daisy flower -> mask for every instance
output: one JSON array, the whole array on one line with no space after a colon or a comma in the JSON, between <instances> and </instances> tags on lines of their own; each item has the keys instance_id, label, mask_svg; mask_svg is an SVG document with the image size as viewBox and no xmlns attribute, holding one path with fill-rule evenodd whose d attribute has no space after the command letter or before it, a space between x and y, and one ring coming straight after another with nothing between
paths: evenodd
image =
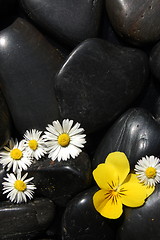
<instances>
[{"instance_id":1,"label":"daisy flower","mask_svg":"<svg viewBox=\"0 0 160 240\"><path fill-rule=\"evenodd\" d=\"M160 182L160 161L157 157L151 156L150 157L146 156L147 157L142 157L142 159L138 161L136 165L135 166L135 172L137 175L138 179L146 185L151 186L155 186L155 184Z\"/></svg>"},{"instance_id":2,"label":"daisy flower","mask_svg":"<svg viewBox=\"0 0 160 240\"><path fill-rule=\"evenodd\" d=\"M2 167L7 167L7 171L9 171L12 167L15 174L18 170L22 170L22 169L26 170L32 163L32 159L30 158L29 157L26 151L25 152L24 140L23 140L18 143L17 138L15 141L12 139L10 140L9 141L9 145L4 147L4 150L0 151L0 163L4 166Z\"/></svg>"},{"instance_id":3,"label":"daisy flower","mask_svg":"<svg viewBox=\"0 0 160 240\"><path fill-rule=\"evenodd\" d=\"M21 175L21 171L18 171L17 176L15 176L12 172L11 174L7 174L7 177L3 179L7 181L2 183L3 187L3 194L8 193L7 198L12 202L19 203L23 202L27 202L27 196L29 199L33 198L33 195L34 191L36 188L34 184L29 184L29 183L34 177L27 179L26 178L28 174L27 172L22 178Z\"/></svg>"},{"instance_id":4,"label":"daisy flower","mask_svg":"<svg viewBox=\"0 0 160 240\"><path fill-rule=\"evenodd\" d=\"M42 131L39 131L35 129L33 129L29 131L27 130L24 135L24 139L26 150L29 156L33 157L31 158L36 158L37 160L46 154L45 147L45 141L43 137L42 135L41 137Z\"/></svg>"},{"instance_id":5,"label":"daisy flower","mask_svg":"<svg viewBox=\"0 0 160 240\"><path fill-rule=\"evenodd\" d=\"M45 128L49 131L45 131L45 135L44 136L47 142L47 148L49 153L48 157L52 159L53 161L57 159L58 159L58 161L64 160L65 161L70 158L70 156L73 158L77 157L82 150L81 150L86 142L85 139L86 134L81 134L85 131L84 130L83 128L79 128L81 124L77 123L72 127L73 123L73 120L65 119L64 119L61 126L58 120L53 122L51 126L50 124Z\"/></svg>"}]
</instances>

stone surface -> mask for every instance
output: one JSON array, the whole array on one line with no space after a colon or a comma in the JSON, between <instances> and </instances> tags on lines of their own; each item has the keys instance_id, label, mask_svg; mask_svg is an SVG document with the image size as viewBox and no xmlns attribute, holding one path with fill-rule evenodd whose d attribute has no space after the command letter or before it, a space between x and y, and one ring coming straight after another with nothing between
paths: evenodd
<instances>
[{"instance_id":1,"label":"stone surface","mask_svg":"<svg viewBox=\"0 0 160 240\"><path fill-rule=\"evenodd\" d=\"M94 170L98 164L104 162L107 156L110 152L119 151L124 152L127 156L130 162L131 168L133 170L136 163L140 158L147 155L150 156L150 155L159 156L160 152L160 137L159 139L160 131L160 125L152 116L149 112L143 109L130 109L125 113L118 119L116 121L107 132L98 147L94 156L92 164Z\"/></svg>"},{"instance_id":2,"label":"stone surface","mask_svg":"<svg viewBox=\"0 0 160 240\"><path fill-rule=\"evenodd\" d=\"M105 240L114 240L115 238L115 230L116 222L118 221L113 221L105 218L100 215L95 209L94 207L92 198L97 189L98 188L94 187L78 195L73 199L70 202L67 206L66 210L65 211L62 222L62 239L65 240L100 240L98 239Z\"/></svg>"},{"instance_id":3,"label":"stone surface","mask_svg":"<svg viewBox=\"0 0 160 240\"><path fill-rule=\"evenodd\" d=\"M150 54L150 67L152 72L156 78L160 81L160 42L158 42L153 48Z\"/></svg>"},{"instance_id":4,"label":"stone surface","mask_svg":"<svg viewBox=\"0 0 160 240\"><path fill-rule=\"evenodd\" d=\"M160 125L160 96L159 96L155 105L154 112L154 114L156 119L159 123Z\"/></svg>"},{"instance_id":5,"label":"stone surface","mask_svg":"<svg viewBox=\"0 0 160 240\"><path fill-rule=\"evenodd\" d=\"M46 236L51 239L56 240L62 240L62 226L61 228L62 222L62 218L64 214L64 212L66 208L67 207L58 207L56 204L56 211L54 219L52 223L49 227L46 232Z\"/></svg>"},{"instance_id":6,"label":"stone surface","mask_svg":"<svg viewBox=\"0 0 160 240\"><path fill-rule=\"evenodd\" d=\"M60 0L62 1L56 0L52 1L48 0L42 1L44 0L21 0L21 4L27 13L30 18L37 24L47 31L55 37L67 44L75 46L76 45L87 38L96 37L98 33L99 24L100 20L102 4L102 0L95 0L97 1L89 0L88 1L84 0L79 1L73 0Z\"/></svg>"},{"instance_id":7,"label":"stone surface","mask_svg":"<svg viewBox=\"0 0 160 240\"><path fill-rule=\"evenodd\" d=\"M91 180L91 166L90 161L87 154L81 153L77 158L66 161L53 161L50 159L46 158L42 160L37 161L33 164L31 166L28 170L29 174L34 177L34 183L37 188L37 195L41 196L45 196L53 200L57 205L61 206L65 206L70 199L78 193L90 186Z\"/></svg>"},{"instance_id":8,"label":"stone surface","mask_svg":"<svg viewBox=\"0 0 160 240\"><path fill-rule=\"evenodd\" d=\"M157 81L156 82L153 76L150 79L149 83L143 88L142 92L139 97L138 99L137 97L135 104L134 102L134 107L139 107L147 109L154 117L155 115L157 102L160 96L160 88Z\"/></svg>"},{"instance_id":9,"label":"stone surface","mask_svg":"<svg viewBox=\"0 0 160 240\"><path fill-rule=\"evenodd\" d=\"M144 44L148 43L155 42L160 39L160 7L159 0L151 0L153 1L147 0L116 0L113 2L109 0L105 0L107 13L112 24L117 33L127 41L127 40L135 44Z\"/></svg>"},{"instance_id":10,"label":"stone surface","mask_svg":"<svg viewBox=\"0 0 160 240\"><path fill-rule=\"evenodd\" d=\"M118 46L118 44L123 45L123 41L121 37L119 37L119 36L114 30L108 18L108 16L105 8L104 6L103 10L101 22L99 34L99 38L104 39L113 44L117 44Z\"/></svg>"},{"instance_id":11,"label":"stone surface","mask_svg":"<svg viewBox=\"0 0 160 240\"><path fill-rule=\"evenodd\" d=\"M3 148L3 147L8 141L10 137L11 133L11 117L8 110L8 107L5 100L3 95L2 94L1 89L0 91L0 149Z\"/></svg>"},{"instance_id":12,"label":"stone surface","mask_svg":"<svg viewBox=\"0 0 160 240\"><path fill-rule=\"evenodd\" d=\"M2 187L3 189L2 182L4 181L3 178L4 178L6 174L5 175L5 170L4 170L2 165L0 163L0 201L5 200L6 200L6 196L2 193Z\"/></svg>"},{"instance_id":13,"label":"stone surface","mask_svg":"<svg viewBox=\"0 0 160 240\"><path fill-rule=\"evenodd\" d=\"M12 25L0 32L0 82L2 86L2 90L4 94L12 116L15 125L18 131L23 134L26 129L36 128L39 129L44 129L46 125L54 120L57 120L59 114L54 91L54 77L62 61L61 56L57 49L53 48L40 33L33 26L23 19L18 18Z\"/></svg>"},{"instance_id":14,"label":"stone surface","mask_svg":"<svg viewBox=\"0 0 160 240\"><path fill-rule=\"evenodd\" d=\"M141 207L137 208L126 208L124 212L124 220L121 226L120 227L118 235L117 240L129 240L127 239L134 240L143 240L141 239L158 240L160 237L159 225L160 213L160 187L159 183L156 187L156 191L147 199L145 204Z\"/></svg>"},{"instance_id":15,"label":"stone surface","mask_svg":"<svg viewBox=\"0 0 160 240\"><path fill-rule=\"evenodd\" d=\"M31 239L35 236L47 229L47 228L53 220L54 219L54 215L55 207L52 201L47 199L41 198L37 199L35 199L31 201L26 204L16 204L9 202L0 202L0 239L5 240L14 240Z\"/></svg>"},{"instance_id":16,"label":"stone surface","mask_svg":"<svg viewBox=\"0 0 160 240\"><path fill-rule=\"evenodd\" d=\"M56 80L56 93L62 119L63 118L69 118L81 123L87 133L93 132L105 126L113 120L119 114L131 104L139 94L147 77L147 70L148 62L145 54L140 50L113 45L104 40L98 39L88 39L80 44L70 55L58 73Z\"/></svg>"}]
</instances>

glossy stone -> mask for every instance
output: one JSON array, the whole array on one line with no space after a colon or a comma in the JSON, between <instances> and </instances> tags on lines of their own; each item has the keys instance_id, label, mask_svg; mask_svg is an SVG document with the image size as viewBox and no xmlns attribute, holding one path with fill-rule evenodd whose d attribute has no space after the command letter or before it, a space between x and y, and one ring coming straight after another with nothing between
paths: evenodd
<instances>
[{"instance_id":1,"label":"glossy stone","mask_svg":"<svg viewBox=\"0 0 160 240\"><path fill-rule=\"evenodd\" d=\"M140 94L139 98L137 98L135 103L134 104L135 107L139 107L147 109L155 118L155 115L157 102L160 96L160 87L159 89L158 84L152 76L148 84L143 88L143 92Z\"/></svg>"},{"instance_id":2,"label":"glossy stone","mask_svg":"<svg viewBox=\"0 0 160 240\"><path fill-rule=\"evenodd\" d=\"M141 207L137 208L126 208L124 212L124 220L121 226L120 227L118 235L117 240L129 240L127 239L134 240L140 240L144 239L157 240L160 238L159 224L160 214L160 185L158 184L154 193L147 199L145 204Z\"/></svg>"},{"instance_id":3,"label":"glossy stone","mask_svg":"<svg viewBox=\"0 0 160 240\"><path fill-rule=\"evenodd\" d=\"M62 224L62 239L65 240L113 240L115 239L116 227L115 229L116 224L116 220L114 221L107 219L103 217L96 211L94 207L92 198L94 194L97 190L97 188L91 188L91 189L84 192L78 195L73 199L71 200L69 204L68 204L63 217Z\"/></svg>"},{"instance_id":4,"label":"glossy stone","mask_svg":"<svg viewBox=\"0 0 160 240\"><path fill-rule=\"evenodd\" d=\"M64 214L64 212L66 208L64 207L60 207L56 205L56 210L54 219L52 223L46 231L46 235L49 239L56 240L62 240L62 218Z\"/></svg>"},{"instance_id":5,"label":"glossy stone","mask_svg":"<svg viewBox=\"0 0 160 240\"><path fill-rule=\"evenodd\" d=\"M160 7L159 0L118 0L111 1L109 0L105 0L106 6L106 8L110 21L117 33L127 41L127 40L135 44L144 44L148 43L155 42L160 39Z\"/></svg>"},{"instance_id":6,"label":"glossy stone","mask_svg":"<svg viewBox=\"0 0 160 240\"><path fill-rule=\"evenodd\" d=\"M8 110L8 107L5 100L3 95L2 94L1 89L0 91L0 149L3 148L3 147L8 141L10 137L11 133L11 117Z\"/></svg>"},{"instance_id":7,"label":"glossy stone","mask_svg":"<svg viewBox=\"0 0 160 240\"><path fill-rule=\"evenodd\" d=\"M160 81L160 42L158 42L154 47L151 52L150 57L150 64L151 70L154 75L156 78L157 79Z\"/></svg>"},{"instance_id":8,"label":"glossy stone","mask_svg":"<svg viewBox=\"0 0 160 240\"><path fill-rule=\"evenodd\" d=\"M54 218L55 207L52 201L47 199L41 198L37 199L35 199L31 201L26 204L16 204L9 202L0 202L0 239L5 240L12 240L31 239L35 236L47 229L49 225L50 225Z\"/></svg>"},{"instance_id":9,"label":"glossy stone","mask_svg":"<svg viewBox=\"0 0 160 240\"><path fill-rule=\"evenodd\" d=\"M87 154L81 153L77 158L66 161L53 161L50 159L46 158L42 160L37 161L31 165L31 167L27 171L31 174L29 175L34 177L34 183L37 187L37 191L36 191L39 196L45 196L53 200L57 205L61 206L65 206L68 201L74 196L78 193L90 186L91 180L91 166L90 161Z\"/></svg>"},{"instance_id":10,"label":"glossy stone","mask_svg":"<svg viewBox=\"0 0 160 240\"><path fill-rule=\"evenodd\" d=\"M116 45L120 44L122 47L123 43L122 38L117 34L116 33L113 28L108 18L107 13L105 7L103 9L101 22L99 34L99 38L104 39L111 43Z\"/></svg>"},{"instance_id":11,"label":"glossy stone","mask_svg":"<svg viewBox=\"0 0 160 240\"><path fill-rule=\"evenodd\" d=\"M15 125L18 131L23 134L26 129L36 128L39 129L44 129L47 124L57 119L59 115L54 90L54 77L62 61L61 56L57 49L53 48L41 34L40 32L36 30L33 26L23 19L18 18L12 25L0 32L0 82L2 86L2 90L4 94L12 116Z\"/></svg>"},{"instance_id":12,"label":"glossy stone","mask_svg":"<svg viewBox=\"0 0 160 240\"><path fill-rule=\"evenodd\" d=\"M147 70L148 62L145 54L140 50L113 45L104 40L98 39L88 39L80 44L70 55L58 73L56 80L56 94L59 105L61 116L63 118L69 118L81 123L85 130L89 133L93 132L105 126L113 120L119 114L127 108L139 94L147 77Z\"/></svg>"},{"instance_id":13,"label":"glossy stone","mask_svg":"<svg viewBox=\"0 0 160 240\"><path fill-rule=\"evenodd\" d=\"M5 175L5 170L4 170L2 165L0 163L0 201L5 200L6 200L6 196L3 194L2 189L3 188L2 183L4 181L3 178L4 178L6 174Z\"/></svg>"},{"instance_id":14,"label":"glossy stone","mask_svg":"<svg viewBox=\"0 0 160 240\"><path fill-rule=\"evenodd\" d=\"M140 158L147 155L150 156L150 155L159 156L160 152L160 137L159 139L160 131L160 125L152 116L149 112L143 109L130 109L126 112L118 119L116 121L107 132L97 149L94 157L92 162L93 168L96 168L98 164L104 162L106 157L110 152L119 151L124 152L127 156L130 162L131 169L133 170L136 163Z\"/></svg>"},{"instance_id":15,"label":"glossy stone","mask_svg":"<svg viewBox=\"0 0 160 240\"><path fill-rule=\"evenodd\" d=\"M155 117L158 122L160 123L160 96L159 96L155 105L154 112Z\"/></svg>"},{"instance_id":16,"label":"glossy stone","mask_svg":"<svg viewBox=\"0 0 160 240\"><path fill-rule=\"evenodd\" d=\"M52 1L48 0L42 1L44 0L21 0L21 4L24 9L27 13L30 18L37 24L47 31L55 37L67 44L75 46L76 45L85 39L97 36L101 14L102 0L95 0L97 1L89 0L88 1L84 0L79 1L73 0L54 0Z\"/></svg>"}]
</instances>

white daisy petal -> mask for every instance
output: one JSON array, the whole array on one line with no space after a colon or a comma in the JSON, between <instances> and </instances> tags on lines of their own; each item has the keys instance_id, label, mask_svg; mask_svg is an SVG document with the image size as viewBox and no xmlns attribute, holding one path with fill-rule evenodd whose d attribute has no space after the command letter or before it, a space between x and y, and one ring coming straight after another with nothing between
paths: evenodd
<instances>
[{"instance_id":1,"label":"white daisy petal","mask_svg":"<svg viewBox=\"0 0 160 240\"><path fill-rule=\"evenodd\" d=\"M27 169L32 163L32 160L28 155L25 150L24 141L25 140L23 140L18 143L18 141L16 138L15 141L12 139L10 139L8 145L8 147L4 147L5 151L3 150L0 151L0 162L3 166L4 168L7 167L7 171L11 170L11 167L14 173L15 173L19 170Z\"/></svg>"},{"instance_id":2,"label":"white daisy petal","mask_svg":"<svg viewBox=\"0 0 160 240\"><path fill-rule=\"evenodd\" d=\"M63 129L64 133L68 133L70 130L73 124L73 120L65 119L64 118L62 125L63 125Z\"/></svg>"},{"instance_id":3,"label":"white daisy petal","mask_svg":"<svg viewBox=\"0 0 160 240\"><path fill-rule=\"evenodd\" d=\"M50 151L48 157L52 159L54 161L57 157L60 151L61 151L61 147L59 145L54 151Z\"/></svg>"},{"instance_id":4,"label":"white daisy petal","mask_svg":"<svg viewBox=\"0 0 160 240\"><path fill-rule=\"evenodd\" d=\"M70 136L72 136L82 133L84 131L83 128L78 128L80 129L77 129L73 131L72 132L71 134L70 132Z\"/></svg>"},{"instance_id":5,"label":"white daisy petal","mask_svg":"<svg viewBox=\"0 0 160 240\"><path fill-rule=\"evenodd\" d=\"M86 141L84 140L86 139L80 139L76 136L73 136L69 139L71 139L70 143L73 145L74 145L78 147L83 148L84 147L83 143L84 145Z\"/></svg>"},{"instance_id":6,"label":"white daisy petal","mask_svg":"<svg viewBox=\"0 0 160 240\"><path fill-rule=\"evenodd\" d=\"M59 134L59 133L55 128L55 127L49 124L48 123L48 127L46 127L47 131L52 134L56 136L60 135ZM45 131L44 133L46 133Z\"/></svg>"},{"instance_id":7,"label":"white daisy petal","mask_svg":"<svg viewBox=\"0 0 160 240\"><path fill-rule=\"evenodd\" d=\"M146 157L142 157L142 159L138 161L136 165L135 164L135 169L134 169L137 176L140 182L142 182L146 185L150 186L154 186L158 183L160 182L160 160L157 158L153 156L148 157L147 155Z\"/></svg>"},{"instance_id":8,"label":"white daisy petal","mask_svg":"<svg viewBox=\"0 0 160 240\"><path fill-rule=\"evenodd\" d=\"M71 157L73 158L77 157L82 150L81 150L86 142L85 138L86 134L81 134L84 132L84 128L80 128L80 123L76 123L73 127L73 120L65 119L64 119L61 126L58 120L57 121L53 121L52 125L49 124L46 128L47 131L44 132L44 137L46 141L46 145L47 151L49 155L47 156L50 158L54 161L55 160L61 161L61 160L65 161Z\"/></svg>"},{"instance_id":9,"label":"white daisy petal","mask_svg":"<svg viewBox=\"0 0 160 240\"><path fill-rule=\"evenodd\" d=\"M4 148L6 151L10 151L10 149L6 146L4 146Z\"/></svg>"},{"instance_id":10,"label":"white daisy petal","mask_svg":"<svg viewBox=\"0 0 160 240\"><path fill-rule=\"evenodd\" d=\"M36 189L35 185L30 183L31 184L27 184L32 180L33 180L33 177L30 178L25 180L23 180L27 177L28 173L27 173L21 177L21 173L22 172L18 171L17 175L12 174L14 173L8 174L6 175L8 176L3 179L7 181L2 183L3 187L3 194L6 194L7 192L7 198L12 202L19 203L23 202L27 202L27 196L30 200L33 196L34 190Z\"/></svg>"},{"instance_id":11,"label":"white daisy petal","mask_svg":"<svg viewBox=\"0 0 160 240\"><path fill-rule=\"evenodd\" d=\"M24 146L25 141L23 140L22 139L19 143L19 148L22 152L23 151L25 147Z\"/></svg>"},{"instance_id":12,"label":"white daisy petal","mask_svg":"<svg viewBox=\"0 0 160 240\"><path fill-rule=\"evenodd\" d=\"M61 125L58 120L57 121L53 121L53 125L56 131L58 131L58 133L62 134L63 132L62 126Z\"/></svg>"},{"instance_id":13,"label":"white daisy petal","mask_svg":"<svg viewBox=\"0 0 160 240\"><path fill-rule=\"evenodd\" d=\"M47 153L45 149L46 149L45 140L43 136L41 136L42 132L35 129L33 129L29 131L27 129L24 135L24 142L25 150L29 157L32 158L36 158L36 160L38 160Z\"/></svg>"},{"instance_id":14,"label":"white daisy petal","mask_svg":"<svg viewBox=\"0 0 160 240\"><path fill-rule=\"evenodd\" d=\"M78 131L76 130L81 126L79 125L81 124L77 123L71 128L70 132L70 136L76 132L74 131Z\"/></svg>"}]
</instances>

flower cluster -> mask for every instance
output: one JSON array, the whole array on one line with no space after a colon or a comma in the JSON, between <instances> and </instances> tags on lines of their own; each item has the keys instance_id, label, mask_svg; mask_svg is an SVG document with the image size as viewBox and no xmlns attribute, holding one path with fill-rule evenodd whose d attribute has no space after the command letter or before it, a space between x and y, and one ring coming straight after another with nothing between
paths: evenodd
<instances>
[{"instance_id":1,"label":"flower cluster","mask_svg":"<svg viewBox=\"0 0 160 240\"><path fill-rule=\"evenodd\" d=\"M125 205L129 207L138 207L144 205L145 199L151 195L155 189L155 184L160 182L160 160L153 156L147 157L149 156L144 157L140 160L139 160L135 166L135 174L130 172L130 167L129 162L126 156L123 152L113 152L108 155L106 159L105 163L99 164L93 172L93 176L96 182L100 189L94 194L93 199L93 203L97 211L104 217L112 219L116 219L120 217L123 211L122 205Z\"/></svg>"},{"instance_id":2,"label":"flower cluster","mask_svg":"<svg viewBox=\"0 0 160 240\"><path fill-rule=\"evenodd\" d=\"M21 172L28 169L31 165L34 159L38 160L46 154L50 157L53 161L57 159L59 161L63 160L65 161L71 157L74 158L78 156L82 150L81 150L86 142L85 138L84 129L80 128L80 124L76 123L73 127L73 120L64 119L61 126L58 120L53 122L46 127L46 130L43 135L42 132L35 129L30 130L26 130L22 140L19 143L17 139L10 139L7 145L4 149L0 151L0 162L7 171L11 170L14 172L9 174L3 179L7 181L3 183L3 187L4 193L8 193L7 197L10 201L19 203L27 201L27 197L31 199L36 188L34 184L30 183L33 179L33 177L26 179L28 173L21 177Z\"/></svg>"}]
</instances>

